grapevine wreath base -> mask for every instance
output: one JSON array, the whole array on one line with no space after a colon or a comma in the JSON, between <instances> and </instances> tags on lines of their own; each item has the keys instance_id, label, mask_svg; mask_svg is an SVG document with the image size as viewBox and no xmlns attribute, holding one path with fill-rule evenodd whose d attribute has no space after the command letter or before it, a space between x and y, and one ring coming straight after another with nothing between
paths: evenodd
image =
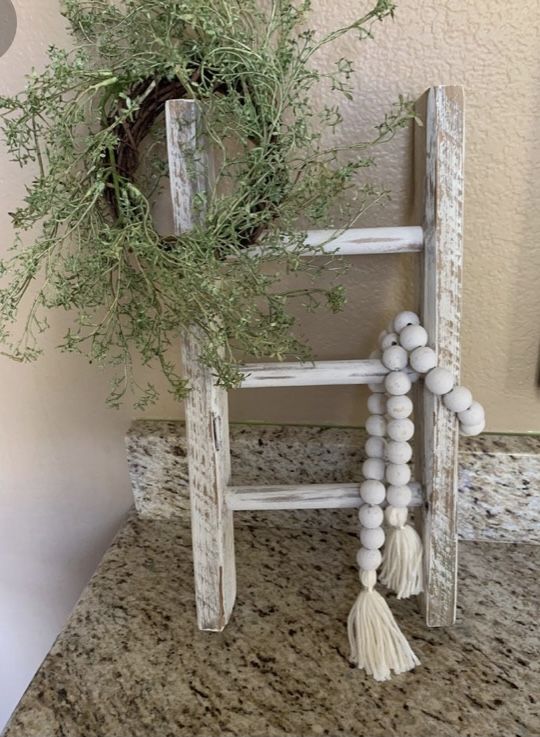
<instances>
[{"instance_id":1,"label":"grapevine wreath base","mask_svg":"<svg viewBox=\"0 0 540 737\"><path fill-rule=\"evenodd\" d=\"M351 226L365 209L387 193L363 180L363 170L372 165L372 147L387 140L414 117L411 104L401 99L368 141L342 147L329 137L342 122L338 98L352 99L353 63L341 57L321 70L319 52L347 34L369 40L376 23L394 14L393 2L379 0L362 16L326 33L309 30L309 1L193 0L66 0L63 5L73 39L74 50L49 49L49 64L42 72L32 72L22 93L0 99L0 117L5 142L14 160L30 168L33 176L23 205L12 214L17 237L12 251L2 264L0 292L0 332L5 354L24 362L40 355L39 341L53 310L67 311L71 323L59 346L66 351L84 351L92 362L118 367L109 402L116 406L128 391L134 393L137 406L145 406L158 396L155 387L138 382L138 367L158 363L176 397L184 396L187 386L176 370L179 332L196 327L203 338L202 358L222 385L233 387L240 379L238 364L248 356L309 360L311 350L294 334L296 307L342 309L344 297L337 260L307 259L302 256L323 251L306 245L304 227ZM216 159L216 178L209 195L195 203L205 215L194 229L177 237L160 232L153 221L153 206L166 177L164 106L172 98L196 99L203 108L204 136ZM323 94L336 100L322 106Z\"/></svg>"}]
</instances>

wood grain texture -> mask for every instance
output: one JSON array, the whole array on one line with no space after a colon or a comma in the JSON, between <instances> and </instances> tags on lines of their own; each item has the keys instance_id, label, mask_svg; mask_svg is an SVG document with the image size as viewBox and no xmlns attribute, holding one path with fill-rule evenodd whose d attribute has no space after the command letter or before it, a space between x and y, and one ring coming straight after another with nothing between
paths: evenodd
<instances>
[{"instance_id":1,"label":"wood grain texture","mask_svg":"<svg viewBox=\"0 0 540 737\"><path fill-rule=\"evenodd\" d=\"M236 593L233 517L225 502L225 488L230 478L230 462L227 391L215 385L211 372L201 362L201 340L197 330L193 329L182 337L181 345L184 370L190 389L185 405L195 586L198 625L200 629L219 631L225 627L233 607ZM166 104L166 118L171 192L176 233L181 233L193 227L203 212L195 206L198 194L206 194L208 164L201 135L200 109L195 101L173 100Z\"/></svg>"},{"instance_id":2,"label":"wood grain texture","mask_svg":"<svg viewBox=\"0 0 540 737\"><path fill-rule=\"evenodd\" d=\"M423 231L421 226L404 226L400 227L389 227L349 229L334 237L334 230L318 230L308 231L306 243L315 247L323 246L323 250L328 253L335 253L344 256L418 252L423 250Z\"/></svg>"},{"instance_id":3,"label":"wood grain texture","mask_svg":"<svg viewBox=\"0 0 540 737\"><path fill-rule=\"evenodd\" d=\"M421 226L400 226L396 227L361 228L347 229L336 234L335 230L328 229L316 230L308 230L305 243L318 251L313 255L332 254L342 256L367 255L419 252L423 250L423 231ZM263 247L251 247L251 253L260 253ZM310 256L309 252L303 255Z\"/></svg>"},{"instance_id":4,"label":"wood grain texture","mask_svg":"<svg viewBox=\"0 0 540 737\"><path fill-rule=\"evenodd\" d=\"M244 376L241 384L241 388L258 388L288 386L345 385L375 383L381 383L388 372L387 368L379 360L367 359L365 360L317 361L310 363L291 362L246 364L241 367L241 371Z\"/></svg>"},{"instance_id":5,"label":"wood grain texture","mask_svg":"<svg viewBox=\"0 0 540 737\"><path fill-rule=\"evenodd\" d=\"M322 484L247 486L232 486L227 489L226 497L229 509L237 511L258 510L330 509L359 508L362 504L359 483L332 484ZM423 504L423 493L419 483L411 483L412 498L411 506L418 507Z\"/></svg>"},{"instance_id":6,"label":"wood grain texture","mask_svg":"<svg viewBox=\"0 0 540 737\"><path fill-rule=\"evenodd\" d=\"M429 90L425 99L418 106L425 109L425 128L417 130L425 151L424 232L422 319L438 357L438 365L449 369L458 380L460 368L460 337L463 225L464 107L463 92L460 87L437 87ZM420 394L419 429L422 466L422 481L427 501L423 522L425 561L425 584L424 603L426 622L429 626L451 625L455 622L457 574L457 538L458 424L455 414L445 408L440 398L434 396L424 388Z\"/></svg>"}]
</instances>

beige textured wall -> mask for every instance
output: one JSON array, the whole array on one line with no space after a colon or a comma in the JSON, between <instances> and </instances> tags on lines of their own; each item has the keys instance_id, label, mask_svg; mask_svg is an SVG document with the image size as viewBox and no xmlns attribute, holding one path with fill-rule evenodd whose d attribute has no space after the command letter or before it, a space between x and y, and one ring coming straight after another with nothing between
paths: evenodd
<instances>
[{"instance_id":1,"label":"beige textured wall","mask_svg":"<svg viewBox=\"0 0 540 737\"><path fill-rule=\"evenodd\" d=\"M398 0L397 18L377 28L377 40L357 47L351 41L341 42L335 53L356 59L356 101L345 107L344 141L363 137L401 91L415 97L432 84L457 83L467 87L466 251L463 346L464 379L487 406L490 430L540 431L540 402L534 383L539 340L540 288L540 211L537 192L540 178L538 137L540 113L540 8L539 1L470 3L465 0ZM39 663L131 502L123 449L123 435L132 415L129 407L114 413L102 405L109 379L78 358L50 352L36 365L22 367L0 359L2 410L0 434L0 725ZM320 316L303 320L302 332L312 340L320 358L366 356L380 329L394 311L413 302L409 257L357 259L349 276L350 300L346 313L340 317ZM232 400L234 418L270 421L356 423L362 418L361 390L336 388L237 392ZM14 0L19 22L15 43L0 60L0 92L13 92L21 87L25 70L44 63L46 46L66 40L57 0ZM408 223L410 200L410 136L404 133L381 156L376 176L391 186L395 195L384 211L373 212L364 225ZM0 250L10 245L10 223L7 214L23 197L25 179L0 151ZM346 20L360 4L348 0L316 1L315 22L321 29ZM151 416L179 417L180 409L164 397ZM52 349L63 326L58 319L46 342Z\"/></svg>"},{"instance_id":2,"label":"beige textured wall","mask_svg":"<svg viewBox=\"0 0 540 737\"><path fill-rule=\"evenodd\" d=\"M132 503L122 438L129 423L129 409L112 413L102 402L108 383L107 375L95 372L84 360L50 351L38 364L22 366L0 358L0 729L49 647ZM57 0L15 0L19 26L13 45L0 60L0 94L19 91L24 82L24 73L44 63L48 44L65 44L64 21L59 15ZM0 149L0 248L3 255L12 242L8 213L23 199L25 181L18 167L8 161L4 151ZM50 348L58 342L62 328L61 320L56 320L47 342Z\"/></svg>"},{"instance_id":3,"label":"beige textured wall","mask_svg":"<svg viewBox=\"0 0 540 737\"><path fill-rule=\"evenodd\" d=\"M339 53L356 61L355 100L343 109L346 122L341 134L346 142L360 139L401 92L416 98L431 84L462 84L466 90L467 130L466 152L464 309L463 328L463 380L488 410L488 430L522 432L540 430L540 393L535 384L540 342L540 213L538 191L540 176L539 129L540 105L540 3L497 0L487 2L398 0L396 18L376 27L376 40L357 46L351 38L340 42ZM409 271L401 256L357 259L347 280L350 300L346 313L338 317L309 317L302 322L321 358L367 356L379 331L397 308L413 302ZM363 390L351 388L320 388L297 390L254 390L237 392L233 400L234 418L356 424L363 416ZM364 225L409 224L411 161L410 135L405 134L394 140L380 156L375 177L393 189L392 203L370 214ZM317 0L314 8L320 29L353 18L358 3Z\"/></svg>"}]
</instances>

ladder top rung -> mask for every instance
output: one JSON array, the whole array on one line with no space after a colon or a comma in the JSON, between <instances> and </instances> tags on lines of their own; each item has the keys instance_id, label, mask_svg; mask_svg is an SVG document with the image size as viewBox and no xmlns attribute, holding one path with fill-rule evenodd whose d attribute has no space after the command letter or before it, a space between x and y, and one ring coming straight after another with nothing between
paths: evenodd
<instances>
[{"instance_id":1,"label":"ladder top rung","mask_svg":"<svg viewBox=\"0 0 540 737\"><path fill-rule=\"evenodd\" d=\"M345 230L334 237L336 230L314 230L308 231L306 242L315 247L323 246L323 252L344 256L417 252L422 251L424 240L422 226L403 226L401 227L358 228Z\"/></svg>"},{"instance_id":2,"label":"ladder top rung","mask_svg":"<svg viewBox=\"0 0 540 737\"><path fill-rule=\"evenodd\" d=\"M244 377L241 383L241 388L254 388L288 386L348 385L375 383L381 383L389 371L378 358L359 360L319 361L308 363L293 362L245 364L239 369Z\"/></svg>"}]
</instances>

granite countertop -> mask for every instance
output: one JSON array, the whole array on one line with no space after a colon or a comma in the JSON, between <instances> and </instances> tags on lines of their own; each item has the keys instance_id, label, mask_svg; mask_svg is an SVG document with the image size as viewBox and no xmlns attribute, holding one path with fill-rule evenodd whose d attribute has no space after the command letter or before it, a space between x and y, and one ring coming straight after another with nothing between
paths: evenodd
<instances>
[{"instance_id":1,"label":"granite countertop","mask_svg":"<svg viewBox=\"0 0 540 737\"><path fill-rule=\"evenodd\" d=\"M236 527L238 599L230 624L222 634L198 632L195 621L189 529L177 519L140 519L133 515L118 536L7 726L4 737L141 737L239 735L246 737L303 736L398 737L537 737L540 733L540 667L538 655L538 568L540 548L528 545L465 542L460 545L459 624L449 629L426 629L414 600L391 602L391 607L422 662L421 668L380 684L347 665L346 616L358 589L355 565L356 535L336 530L260 528L247 525Z\"/></svg>"}]
</instances>

